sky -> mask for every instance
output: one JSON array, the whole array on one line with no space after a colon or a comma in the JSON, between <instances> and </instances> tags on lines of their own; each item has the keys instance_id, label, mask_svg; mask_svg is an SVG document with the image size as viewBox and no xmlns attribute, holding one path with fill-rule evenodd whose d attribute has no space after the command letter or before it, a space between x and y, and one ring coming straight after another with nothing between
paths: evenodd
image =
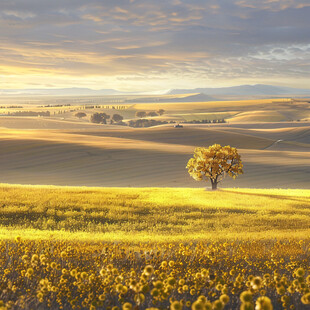
<instances>
[{"instance_id":1,"label":"sky","mask_svg":"<svg viewBox=\"0 0 310 310\"><path fill-rule=\"evenodd\" d=\"M310 88L310 33L309 28L310 0L128 0L0 0L0 89L54 88L85 87L96 89L115 89L123 91L155 91L176 88L219 87L258 83L306 88Z\"/></svg>"}]
</instances>

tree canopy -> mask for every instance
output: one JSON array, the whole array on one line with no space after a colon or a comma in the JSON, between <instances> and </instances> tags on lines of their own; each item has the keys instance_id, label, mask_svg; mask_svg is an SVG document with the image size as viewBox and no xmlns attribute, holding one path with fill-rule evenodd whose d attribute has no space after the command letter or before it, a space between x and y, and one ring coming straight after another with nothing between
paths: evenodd
<instances>
[{"instance_id":1,"label":"tree canopy","mask_svg":"<svg viewBox=\"0 0 310 310\"><path fill-rule=\"evenodd\" d=\"M243 174L243 165L239 154L236 148L229 146L222 146L218 144L213 145L206 148L202 147L198 147L194 150L194 154L192 158L188 162L186 167L191 177L198 181L206 180L210 180L212 185L213 190L217 189L217 184L227 175L235 179L239 174Z\"/></svg>"},{"instance_id":2,"label":"tree canopy","mask_svg":"<svg viewBox=\"0 0 310 310\"><path fill-rule=\"evenodd\" d=\"M147 115L145 111L137 111L135 115L136 115L136 117L142 118L147 116L145 115Z\"/></svg>"},{"instance_id":3,"label":"tree canopy","mask_svg":"<svg viewBox=\"0 0 310 310\"><path fill-rule=\"evenodd\" d=\"M162 115L164 114L165 110L163 109L159 109L157 112L157 114Z\"/></svg>"},{"instance_id":4,"label":"tree canopy","mask_svg":"<svg viewBox=\"0 0 310 310\"><path fill-rule=\"evenodd\" d=\"M79 112L75 114L76 117L81 118L88 116L86 115L87 114L83 112Z\"/></svg>"},{"instance_id":5,"label":"tree canopy","mask_svg":"<svg viewBox=\"0 0 310 310\"><path fill-rule=\"evenodd\" d=\"M112 119L114 122L121 122L123 120L123 116L122 116L119 114L113 114Z\"/></svg>"},{"instance_id":6,"label":"tree canopy","mask_svg":"<svg viewBox=\"0 0 310 310\"><path fill-rule=\"evenodd\" d=\"M91 122L94 123L101 123L106 124L106 120L110 118L110 115L108 115L105 113L96 113L92 114L91 118Z\"/></svg>"},{"instance_id":7,"label":"tree canopy","mask_svg":"<svg viewBox=\"0 0 310 310\"><path fill-rule=\"evenodd\" d=\"M151 111L147 113L147 116L153 117L154 116L158 116L158 115L155 111Z\"/></svg>"}]
</instances>

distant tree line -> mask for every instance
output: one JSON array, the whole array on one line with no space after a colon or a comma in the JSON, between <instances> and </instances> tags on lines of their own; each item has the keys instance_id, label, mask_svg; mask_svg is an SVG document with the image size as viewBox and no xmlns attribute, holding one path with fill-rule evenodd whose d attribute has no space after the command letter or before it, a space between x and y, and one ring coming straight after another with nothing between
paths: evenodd
<instances>
[{"instance_id":1,"label":"distant tree line","mask_svg":"<svg viewBox=\"0 0 310 310\"><path fill-rule=\"evenodd\" d=\"M132 127L138 128L155 126L158 125L167 124L168 122L159 120L140 118L142 119L131 120L127 122L123 122L123 116L122 116L118 114L113 114L112 117L109 115L105 113L94 113L93 115L92 113L90 120L92 123L103 124L108 124L108 120L110 124L114 124ZM75 116L81 118L81 117L85 117L87 115L84 113L80 112L75 114ZM170 122L171 123L176 123L174 122Z\"/></svg>"},{"instance_id":2,"label":"distant tree line","mask_svg":"<svg viewBox=\"0 0 310 310\"><path fill-rule=\"evenodd\" d=\"M182 123L196 124L203 123L226 123L226 120L224 119L215 119L213 120L199 120L183 121Z\"/></svg>"},{"instance_id":3,"label":"distant tree line","mask_svg":"<svg viewBox=\"0 0 310 310\"><path fill-rule=\"evenodd\" d=\"M91 109L100 108L101 106L87 105L86 104L84 108L87 109Z\"/></svg>"},{"instance_id":4,"label":"distant tree line","mask_svg":"<svg viewBox=\"0 0 310 310\"><path fill-rule=\"evenodd\" d=\"M53 105L47 104L49 105L41 106L42 107L62 107L71 106L71 104L61 104Z\"/></svg>"},{"instance_id":5,"label":"distant tree line","mask_svg":"<svg viewBox=\"0 0 310 310\"><path fill-rule=\"evenodd\" d=\"M123 118L124 117L118 114L113 114L112 118L110 115L109 115L105 113L93 113L90 120L92 123L103 124L107 124L107 120L111 119L110 120L111 125L112 124L115 123L119 124L122 122Z\"/></svg>"},{"instance_id":6,"label":"distant tree line","mask_svg":"<svg viewBox=\"0 0 310 310\"><path fill-rule=\"evenodd\" d=\"M158 125L167 124L169 123L166 121L162 121L151 119L139 119L137 120L131 120L128 122L128 126L138 128L150 127Z\"/></svg>"},{"instance_id":7,"label":"distant tree line","mask_svg":"<svg viewBox=\"0 0 310 310\"><path fill-rule=\"evenodd\" d=\"M82 107L85 109L109 109L120 110L124 110L128 108L126 106L116 105L86 105Z\"/></svg>"},{"instance_id":8,"label":"distant tree line","mask_svg":"<svg viewBox=\"0 0 310 310\"><path fill-rule=\"evenodd\" d=\"M136 119L125 122L123 122L123 116L114 113L112 117L105 113L96 113L92 114L90 120L92 123L103 124L110 124L114 124L132 127L138 128L142 128L155 126L164 124L173 123L177 123L174 121L170 121L170 122L162 120L156 119L148 119L144 117L162 115L165 111L161 109L157 111L148 111L150 112L143 111L137 111L135 116L140 118ZM205 119L207 120L202 120L182 121L182 123L190 123L194 124L205 123L226 123L226 119L219 119L209 120ZM86 116L86 113L80 112L75 114L76 117L81 118Z\"/></svg>"},{"instance_id":9,"label":"distant tree line","mask_svg":"<svg viewBox=\"0 0 310 310\"><path fill-rule=\"evenodd\" d=\"M17 106L11 105L13 106L0 106L1 109L8 109L6 108L11 109L9 108L16 109L23 109L23 106Z\"/></svg>"},{"instance_id":10,"label":"distant tree line","mask_svg":"<svg viewBox=\"0 0 310 310\"><path fill-rule=\"evenodd\" d=\"M16 111L18 112L14 112L10 113L9 111L8 115L13 116L50 116L50 112L48 111L34 112L36 111Z\"/></svg>"},{"instance_id":11,"label":"distant tree line","mask_svg":"<svg viewBox=\"0 0 310 310\"><path fill-rule=\"evenodd\" d=\"M142 111L137 111L135 115L135 116L140 118L151 117L162 115L164 114L165 110L161 109L157 110L159 111L148 111L150 112Z\"/></svg>"}]
</instances>

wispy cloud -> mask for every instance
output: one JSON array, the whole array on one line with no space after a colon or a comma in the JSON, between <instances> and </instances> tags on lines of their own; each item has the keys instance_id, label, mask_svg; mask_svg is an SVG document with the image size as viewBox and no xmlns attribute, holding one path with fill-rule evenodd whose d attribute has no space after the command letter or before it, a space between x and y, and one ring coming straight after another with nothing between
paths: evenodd
<instances>
[{"instance_id":1,"label":"wispy cloud","mask_svg":"<svg viewBox=\"0 0 310 310\"><path fill-rule=\"evenodd\" d=\"M303 0L176 0L172 1L130 0L90 0L86 2L82 0L26 0L0 1L0 73L3 84L1 88L14 86L27 87L31 81L43 81L41 85L70 86L85 85L98 88L108 86L117 88L153 90L159 87L198 86L236 84L243 81L252 82L269 82L273 80L286 84L306 86L310 76L309 63L309 49L310 39L309 26L310 4Z\"/></svg>"}]
</instances>

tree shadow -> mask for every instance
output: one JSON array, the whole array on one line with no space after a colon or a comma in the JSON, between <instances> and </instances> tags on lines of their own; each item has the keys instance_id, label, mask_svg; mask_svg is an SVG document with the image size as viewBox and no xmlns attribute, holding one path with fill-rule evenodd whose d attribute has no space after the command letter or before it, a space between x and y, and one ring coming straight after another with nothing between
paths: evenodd
<instances>
[{"instance_id":1,"label":"tree shadow","mask_svg":"<svg viewBox=\"0 0 310 310\"><path fill-rule=\"evenodd\" d=\"M307 203L310 207L310 196L309 199L305 199L304 197L301 198L297 196L289 196L281 195L273 194L275 195L270 194L256 193L252 193L240 191L234 191L223 189L219 189L219 191L234 194L244 195L253 196L263 197L281 200L289 200L294 201Z\"/></svg>"}]
</instances>

